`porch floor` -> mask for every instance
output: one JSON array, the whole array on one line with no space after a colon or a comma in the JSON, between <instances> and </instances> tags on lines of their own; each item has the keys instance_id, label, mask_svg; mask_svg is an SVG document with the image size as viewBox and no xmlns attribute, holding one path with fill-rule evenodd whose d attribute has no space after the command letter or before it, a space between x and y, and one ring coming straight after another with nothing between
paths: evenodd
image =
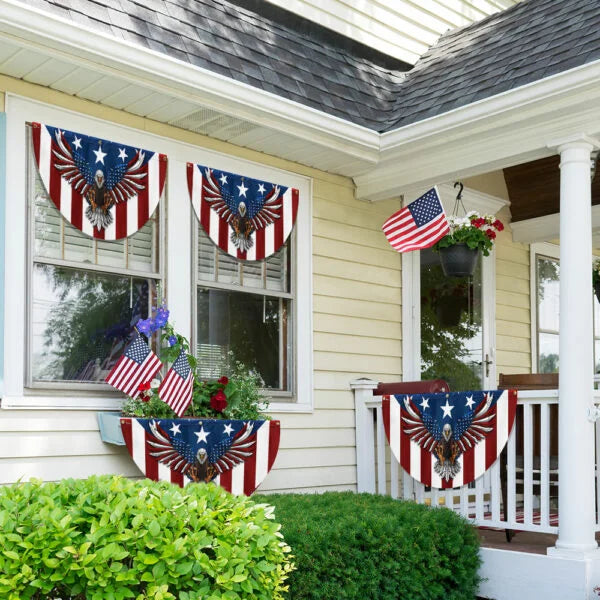
<instances>
[{"instance_id":1,"label":"porch floor","mask_svg":"<svg viewBox=\"0 0 600 600\"><path fill-rule=\"evenodd\" d=\"M478 528L478 531L482 547L498 549L535 554L541 554L545 555L547 548L552 546L556 543L557 536L553 534L522 531L516 532L510 543L506 541L505 531ZM600 532L596 532L596 539L600 544Z\"/></svg>"}]
</instances>

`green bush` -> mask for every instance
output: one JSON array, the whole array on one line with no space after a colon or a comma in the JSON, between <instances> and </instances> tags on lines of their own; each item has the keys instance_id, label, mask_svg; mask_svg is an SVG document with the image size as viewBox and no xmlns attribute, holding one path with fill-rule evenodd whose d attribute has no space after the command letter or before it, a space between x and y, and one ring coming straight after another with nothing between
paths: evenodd
<instances>
[{"instance_id":1,"label":"green bush","mask_svg":"<svg viewBox=\"0 0 600 600\"><path fill-rule=\"evenodd\" d=\"M320 495L268 495L259 499L275 506L275 517L282 525L282 532L294 555L296 570L289 578L290 600L331 600L335 599L380 600L474 600L480 580L477 573L480 564L477 532L460 516L445 508L435 509L409 502L394 500L388 497L347 493L327 493Z\"/></svg>"},{"instance_id":2,"label":"green bush","mask_svg":"<svg viewBox=\"0 0 600 600\"><path fill-rule=\"evenodd\" d=\"M35 481L0 488L0 599L14 600L60 598L64 599L121 600L126 598L164 600L281 599L286 588L285 581L291 569L289 551L269 510L244 497L234 497L213 484L194 484L183 489L164 482L133 481L120 477L103 476L45 484Z\"/></svg>"}]
</instances>

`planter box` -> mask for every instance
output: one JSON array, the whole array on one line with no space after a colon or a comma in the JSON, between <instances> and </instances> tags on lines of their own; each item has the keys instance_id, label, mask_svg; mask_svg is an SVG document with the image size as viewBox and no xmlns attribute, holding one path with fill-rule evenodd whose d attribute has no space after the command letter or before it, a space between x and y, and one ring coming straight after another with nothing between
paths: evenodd
<instances>
[{"instance_id":1,"label":"planter box","mask_svg":"<svg viewBox=\"0 0 600 600\"><path fill-rule=\"evenodd\" d=\"M105 442L126 446L129 453L142 473L154 481L169 481L182 487L192 482L214 482L232 493L251 495L262 482L272 467L278 451L280 436L280 421L248 421L192 418L176 419L149 419L122 417L117 413L103 413L99 417L102 438Z\"/></svg>"}]
</instances>

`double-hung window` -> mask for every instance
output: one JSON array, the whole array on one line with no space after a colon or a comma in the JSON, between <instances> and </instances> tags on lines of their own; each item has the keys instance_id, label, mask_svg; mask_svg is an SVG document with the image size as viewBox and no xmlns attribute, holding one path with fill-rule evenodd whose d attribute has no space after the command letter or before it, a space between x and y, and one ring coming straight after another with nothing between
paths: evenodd
<instances>
[{"instance_id":1,"label":"double-hung window","mask_svg":"<svg viewBox=\"0 0 600 600\"><path fill-rule=\"evenodd\" d=\"M28 162L29 265L28 288L29 297L27 383L30 387L83 387L101 383L119 358L131 337L134 325L138 319L147 317L151 306L156 303L157 285L161 277L159 247L160 221L158 208L144 227L128 238L115 241L96 240L84 234L65 220L49 198L37 170L31 147Z\"/></svg>"},{"instance_id":2,"label":"double-hung window","mask_svg":"<svg viewBox=\"0 0 600 600\"><path fill-rule=\"evenodd\" d=\"M293 322L295 309L294 282L294 261L295 234L293 233L282 248L264 261L238 261L216 247L199 224L197 228L196 274L196 344L200 378L220 378L224 364L239 361L260 374L271 393L282 398L291 397L294 384Z\"/></svg>"}]
</instances>

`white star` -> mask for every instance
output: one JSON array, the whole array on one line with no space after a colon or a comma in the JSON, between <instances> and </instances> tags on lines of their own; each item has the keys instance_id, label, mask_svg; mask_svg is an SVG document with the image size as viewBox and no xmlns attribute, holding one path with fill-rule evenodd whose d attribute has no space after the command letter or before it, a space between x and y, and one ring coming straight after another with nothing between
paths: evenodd
<instances>
[{"instance_id":1,"label":"white star","mask_svg":"<svg viewBox=\"0 0 600 600\"><path fill-rule=\"evenodd\" d=\"M181 433L179 424L173 424L172 428L170 430L173 434L174 435L178 433Z\"/></svg>"},{"instance_id":2,"label":"white star","mask_svg":"<svg viewBox=\"0 0 600 600\"><path fill-rule=\"evenodd\" d=\"M264 194L266 190L264 186L264 184L260 183L258 187L258 191L259 193Z\"/></svg>"},{"instance_id":3,"label":"white star","mask_svg":"<svg viewBox=\"0 0 600 600\"><path fill-rule=\"evenodd\" d=\"M117 158L121 158L124 162L128 157L124 148L120 148L119 151L119 157Z\"/></svg>"},{"instance_id":4,"label":"white star","mask_svg":"<svg viewBox=\"0 0 600 600\"><path fill-rule=\"evenodd\" d=\"M107 154L103 152L101 146L99 146L99 149L93 151L96 156L96 163L100 162L100 163L104 165L104 158Z\"/></svg>"},{"instance_id":5,"label":"white star","mask_svg":"<svg viewBox=\"0 0 600 600\"><path fill-rule=\"evenodd\" d=\"M225 432L228 436L231 435L231 434L233 430L232 426L229 423L225 425L224 430L224 434Z\"/></svg>"},{"instance_id":6,"label":"white star","mask_svg":"<svg viewBox=\"0 0 600 600\"><path fill-rule=\"evenodd\" d=\"M470 409L472 409L472 407L475 403L474 399L473 401L473 396L468 396L466 402L466 406Z\"/></svg>"},{"instance_id":7,"label":"white star","mask_svg":"<svg viewBox=\"0 0 600 600\"><path fill-rule=\"evenodd\" d=\"M194 432L197 437L198 437L197 442L207 442L207 436L210 435L210 432L205 432L203 426L199 432Z\"/></svg>"},{"instance_id":8,"label":"white star","mask_svg":"<svg viewBox=\"0 0 600 600\"><path fill-rule=\"evenodd\" d=\"M454 407L454 406L449 405L449 403L447 399L446 402L445 406L443 406L439 407L443 410L444 414L443 413L443 418L447 417L451 418L452 417L451 412Z\"/></svg>"},{"instance_id":9,"label":"white star","mask_svg":"<svg viewBox=\"0 0 600 600\"><path fill-rule=\"evenodd\" d=\"M223 172L220 178L220 179L220 180L223 185L227 183L227 177Z\"/></svg>"},{"instance_id":10,"label":"white star","mask_svg":"<svg viewBox=\"0 0 600 600\"><path fill-rule=\"evenodd\" d=\"M420 405L423 409L424 411L426 408L430 408L429 406L429 402L427 398L423 398L423 400L421 404Z\"/></svg>"},{"instance_id":11,"label":"white star","mask_svg":"<svg viewBox=\"0 0 600 600\"><path fill-rule=\"evenodd\" d=\"M248 188L244 186L244 182L242 181L241 185L235 187L239 188L238 189L240 198L242 196L246 197L246 192L248 189Z\"/></svg>"},{"instance_id":12,"label":"white star","mask_svg":"<svg viewBox=\"0 0 600 600\"><path fill-rule=\"evenodd\" d=\"M75 136L73 141L73 145L77 150L81 149L81 138L79 138L76 136Z\"/></svg>"}]
</instances>

